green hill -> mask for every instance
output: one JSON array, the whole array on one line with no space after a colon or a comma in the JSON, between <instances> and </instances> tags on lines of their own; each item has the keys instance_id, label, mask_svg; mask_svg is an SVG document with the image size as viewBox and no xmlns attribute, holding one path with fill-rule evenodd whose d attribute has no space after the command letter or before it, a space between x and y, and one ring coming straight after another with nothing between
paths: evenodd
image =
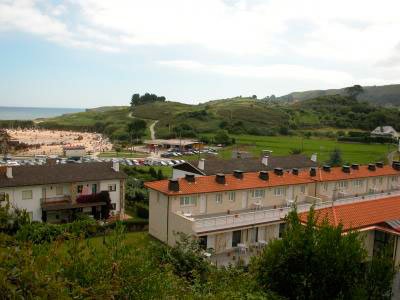
<instances>
[{"instance_id":1,"label":"green hill","mask_svg":"<svg viewBox=\"0 0 400 300\"><path fill-rule=\"evenodd\" d=\"M400 84L392 84L394 85L372 86L367 86L363 87L364 91L357 99L361 101L367 101L374 104L385 106L400 106ZM345 88L340 89L316 90L305 91L301 92L294 92L284 96L279 97L276 99L288 102L293 102L302 101L328 95L346 95Z\"/></svg>"},{"instance_id":2,"label":"green hill","mask_svg":"<svg viewBox=\"0 0 400 300\"><path fill-rule=\"evenodd\" d=\"M192 105L169 101L149 103L135 106L132 110L128 107L108 107L104 109L99 108L94 110L47 119L40 123L41 127L56 129L70 129L102 132L114 139L127 140L127 124L134 118L145 119L149 125L158 119L155 130L158 138L177 137L197 137L223 129L232 134L269 135L286 135L297 131L314 130L329 128L330 132L340 129L346 129L371 130L380 125L390 125L400 131L400 110L395 107L383 107L339 95L326 95L307 100L292 102L267 101L241 97L211 101L196 105Z\"/></svg>"}]
</instances>

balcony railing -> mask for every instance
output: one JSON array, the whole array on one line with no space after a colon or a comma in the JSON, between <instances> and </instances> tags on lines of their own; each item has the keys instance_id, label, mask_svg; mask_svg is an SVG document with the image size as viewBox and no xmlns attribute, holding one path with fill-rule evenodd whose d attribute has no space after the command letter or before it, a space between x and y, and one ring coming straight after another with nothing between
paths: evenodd
<instances>
[{"instance_id":1,"label":"balcony railing","mask_svg":"<svg viewBox=\"0 0 400 300\"><path fill-rule=\"evenodd\" d=\"M42 198L40 199L41 203L41 205L45 205L63 203L70 203L71 201L71 197L68 195L60 195L62 196L57 196Z\"/></svg>"},{"instance_id":2,"label":"balcony railing","mask_svg":"<svg viewBox=\"0 0 400 300\"><path fill-rule=\"evenodd\" d=\"M249 210L238 211L211 217L197 216L189 216L179 215L182 217L192 221L192 228L194 232L199 232L212 231L257 224L262 223L278 221L282 219L287 215L291 208L289 205L276 208L271 208L257 209L249 211ZM383 193L366 195L355 197L342 198L334 201L324 201L318 198L312 197L308 198L309 203L302 203L297 205L297 212L307 212L314 203L316 209L326 208L327 207L361 202L384 198L393 196L400 195L400 190L392 191Z\"/></svg>"}]
</instances>

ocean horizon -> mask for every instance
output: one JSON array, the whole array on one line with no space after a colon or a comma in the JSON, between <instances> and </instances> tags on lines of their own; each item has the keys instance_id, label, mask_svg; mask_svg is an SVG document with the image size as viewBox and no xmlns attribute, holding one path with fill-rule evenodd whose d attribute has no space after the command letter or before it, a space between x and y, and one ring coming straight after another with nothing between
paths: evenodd
<instances>
[{"instance_id":1,"label":"ocean horizon","mask_svg":"<svg viewBox=\"0 0 400 300\"><path fill-rule=\"evenodd\" d=\"M4 106L0 106L0 120L32 120L40 118L49 118L59 116L65 114L82 112L86 110L83 108L61 108L39 107L18 107Z\"/></svg>"}]
</instances>

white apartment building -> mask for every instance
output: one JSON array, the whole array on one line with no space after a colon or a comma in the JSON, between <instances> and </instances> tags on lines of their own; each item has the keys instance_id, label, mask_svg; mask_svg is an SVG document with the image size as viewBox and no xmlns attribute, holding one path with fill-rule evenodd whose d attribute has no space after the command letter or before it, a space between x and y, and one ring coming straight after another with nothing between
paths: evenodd
<instances>
[{"instance_id":1,"label":"white apartment building","mask_svg":"<svg viewBox=\"0 0 400 300\"><path fill-rule=\"evenodd\" d=\"M103 218L105 206L109 206L112 215L123 213L126 175L119 169L119 163L101 163L66 164L51 164L40 166L0 166L0 202L8 200L13 207L26 210L32 220L59 223L72 221L76 213L87 213L97 219Z\"/></svg>"},{"instance_id":2,"label":"white apartment building","mask_svg":"<svg viewBox=\"0 0 400 300\"><path fill-rule=\"evenodd\" d=\"M174 245L178 237L176 233L181 232L198 237L205 249L211 248L217 254L228 253L240 246L249 247L260 243L265 244L272 239L279 238L284 226L284 218L295 202L299 213L307 212L313 204L319 209L328 207L375 200L400 195L400 164L396 163L391 166L384 166L381 162L364 166L355 165L332 168L327 166L320 168L287 171L277 168L273 171L265 171L244 173L238 170L230 174L220 174L209 176L195 176L189 173L184 178L151 182L145 184L150 194L149 234L170 245Z\"/></svg>"}]
</instances>

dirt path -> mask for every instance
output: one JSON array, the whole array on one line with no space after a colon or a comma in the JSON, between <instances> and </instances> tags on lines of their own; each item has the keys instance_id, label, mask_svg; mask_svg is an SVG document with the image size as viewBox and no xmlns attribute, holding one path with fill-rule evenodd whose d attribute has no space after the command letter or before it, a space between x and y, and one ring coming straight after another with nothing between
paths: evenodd
<instances>
[{"instance_id":1,"label":"dirt path","mask_svg":"<svg viewBox=\"0 0 400 300\"><path fill-rule=\"evenodd\" d=\"M149 128L152 141L153 140L154 140L156 136L155 135L155 125L160 121L156 120L158 121L153 122L150 126Z\"/></svg>"}]
</instances>

